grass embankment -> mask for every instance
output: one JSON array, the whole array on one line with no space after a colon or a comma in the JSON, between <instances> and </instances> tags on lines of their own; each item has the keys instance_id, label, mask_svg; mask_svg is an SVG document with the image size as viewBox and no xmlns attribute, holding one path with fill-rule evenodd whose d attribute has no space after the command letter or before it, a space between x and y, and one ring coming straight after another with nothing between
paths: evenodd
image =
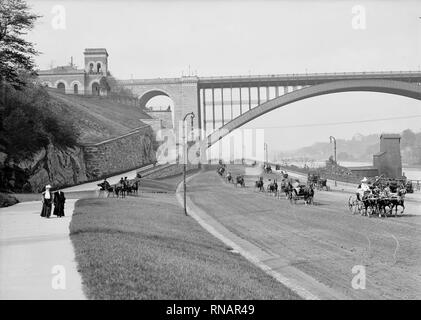
<instances>
[{"instance_id":1,"label":"grass embankment","mask_svg":"<svg viewBox=\"0 0 421 320\"><path fill-rule=\"evenodd\" d=\"M79 141L83 143L89 143L100 142L118 136L125 134L136 128L144 125L139 119L148 119L151 117L138 107L125 105L105 98L80 96L76 95L67 95L50 91L49 95L55 103L55 107L53 111L58 112L66 119L71 119L76 125L80 133Z\"/></svg>"},{"instance_id":2,"label":"grass embankment","mask_svg":"<svg viewBox=\"0 0 421 320\"><path fill-rule=\"evenodd\" d=\"M229 251L227 247L205 231L191 217L186 217L172 194L143 194L142 196L123 199L86 199L78 201L70 226L71 238L75 248L77 261L89 299L298 299L296 295L239 255Z\"/></svg>"}]
</instances>

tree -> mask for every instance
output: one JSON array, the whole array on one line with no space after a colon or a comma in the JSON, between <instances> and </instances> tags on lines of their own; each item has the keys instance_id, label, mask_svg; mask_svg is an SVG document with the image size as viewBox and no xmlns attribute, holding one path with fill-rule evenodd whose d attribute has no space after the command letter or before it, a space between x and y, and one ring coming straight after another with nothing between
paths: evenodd
<instances>
[{"instance_id":1,"label":"tree","mask_svg":"<svg viewBox=\"0 0 421 320\"><path fill-rule=\"evenodd\" d=\"M22 38L33 28L38 16L29 12L29 6L22 0L0 0L0 72L1 80L7 82L17 89L21 88L25 83L19 74L22 71L28 72L35 75L34 67L35 68L33 57L38 54L32 43Z\"/></svg>"},{"instance_id":2,"label":"tree","mask_svg":"<svg viewBox=\"0 0 421 320\"><path fill-rule=\"evenodd\" d=\"M107 77L107 81L110 88L111 93L113 93L122 96L131 97L135 97L135 96L131 90L125 87L118 83L118 81L110 72Z\"/></svg>"},{"instance_id":3,"label":"tree","mask_svg":"<svg viewBox=\"0 0 421 320\"><path fill-rule=\"evenodd\" d=\"M416 139L416 135L412 130L408 129L407 129L402 132L402 138L401 142L402 148L411 147L415 146Z\"/></svg>"}]
</instances>

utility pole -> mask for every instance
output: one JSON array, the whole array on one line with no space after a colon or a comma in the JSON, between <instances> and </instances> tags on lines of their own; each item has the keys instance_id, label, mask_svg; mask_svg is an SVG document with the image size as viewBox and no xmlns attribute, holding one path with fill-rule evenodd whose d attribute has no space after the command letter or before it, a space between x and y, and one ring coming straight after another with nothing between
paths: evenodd
<instances>
[{"instance_id":1,"label":"utility pole","mask_svg":"<svg viewBox=\"0 0 421 320\"><path fill-rule=\"evenodd\" d=\"M264 157L265 159L264 158L265 165L268 165L268 148L267 143L264 143L264 149L265 153Z\"/></svg>"},{"instance_id":2,"label":"utility pole","mask_svg":"<svg viewBox=\"0 0 421 320\"><path fill-rule=\"evenodd\" d=\"M334 148L334 162L335 168L337 164L336 149L336 138L332 136L330 136L330 142L331 144L333 140ZM336 176L335 179L335 188L337 185Z\"/></svg>"},{"instance_id":3,"label":"utility pole","mask_svg":"<svg viewBox=\"0 0 421 320\"><path fill-rule=\"evenodd\" d=\"M184 116L183 121L183 133L184 153L183 176L184 204L184 212L187 217L186 200L186 169L188 158L188 148L186 136L186 129L185 122L186 124L186 119L189 115L191 118L192 123L191 125L193 130L193 124L194 114L193 112L189 112Z\"/></svg>"}]
</instances>

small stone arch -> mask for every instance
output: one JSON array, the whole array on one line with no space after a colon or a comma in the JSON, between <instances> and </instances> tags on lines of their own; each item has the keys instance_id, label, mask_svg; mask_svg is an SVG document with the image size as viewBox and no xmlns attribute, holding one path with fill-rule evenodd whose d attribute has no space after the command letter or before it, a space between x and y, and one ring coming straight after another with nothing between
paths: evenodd
<instances>
[{"instance_id":1,"label":"small stone arch","mask_svg":"<svg viewBox=\"0 0 421 320\"><path fill-rule=\"evenodd\" d=\"M98 80L95 80L91 82L90 86L91 90L91 94L97 96L101 95L100 94L100 84Z\"/></svg>"},{"instance_id":2,"label":"small stone arch","mask_svg":"<svg viewBox=\"0 0 421 320\"><path fill-rule=\"evenodd\" d=\"M87 63L88 71L87 69L88 73L94 73L95 71L95 61L89 61L88 65Z\"/></svg>"},{"instance_id":3,"label":"small stone arch","mask_svg":"<svg viewBox=\"0 0 421 320\"><path fill-rule=\"evenodd\" d=\"M102 72L102 68L103 66L101 61L96 61L95 66L95 73L100 73Z\"/></svg>"},{"instance_id":4,"label":"small stone arch","mask_svg":"<svg viewBox=\"0 0 421 320\"><path fill-rule=\"evenodd\" d=\"M83 91L83 87L81 83L78 81L73 81L70 86L70 90L71 89L73 94L80 94L81 91Z\"/></svg>"},{"instance_id":5,"label":"small stone arch","mask_svg":"<svg viewBox=\"0 0 421 320\"><path fill-rule=\"evenodd\" d=\"M66 93L66 82L63 80L58 80L55 84L55 86L58 90L59 91L63 93Z\"/></svg>"}]
</instances>

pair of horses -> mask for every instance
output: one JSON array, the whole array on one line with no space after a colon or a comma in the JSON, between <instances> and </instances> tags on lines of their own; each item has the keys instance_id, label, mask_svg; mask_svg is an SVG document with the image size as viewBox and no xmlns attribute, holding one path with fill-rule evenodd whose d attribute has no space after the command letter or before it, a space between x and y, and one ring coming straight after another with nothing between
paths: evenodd
<instances>
[{"instance_id":1,"label":"pair of horses","mask_svg":"<svg viewBox=\"0 0 421 320\"><path fill-rule=\"evenodd\" d=\"M295 204L299 200L304 200L304 204L313 204L314 194L315 194L314 190L314 186L312 184L304 185L298 185L295 189L290 180L284 178L281 183L280 190L278 183L276 179L268 184L266 191L275 195L279 196L281 191L285 194L285 198ZM264 186L263 177L260 177L255 183L255 188L262 192L265 192Z\"/></svg>"},{"instance_id":2,"label":"pair of horses","mask_svg":"<svg viewBox=\"0 0 421 320\"><path fill-rule=\"evenodd\" d=\"M370 191L363 195L361 199L358 199L358 196L350 196L348 201L348 205L351 212L355 213L359 213L362 215L369 216L378 213L379 217L388 215L393 214L393 210L395 210L394 216L397 217L398 206L402 207L402 211L399 213L403 214L405 209L404 198L405 198L406 190L404 189L398 189L396 193L380 192L375 191L377 190Z\"/></svg>"},{"instance_id":3,"label":"pair of horses","mask_svg":"<svg viewBox=\"0 0 421 320\"><path fill-rule=\"evenodd\" d=\"M234 183L234 184L236 188L239 184L240 186L241 187L245 187L245 183L244 176L242 175L237 175L234 179L230 172L227 172L227 173L225 176L226 181L229 183ZM225 170L225 166L221 166L217 169L217 173L222 177L224 177Z\"/></svg>"},{"instance_id":4,"label":"pair of horses","mask_svg":"<svg viewBox=\"0 0 421 320\"><path fill-rule=\"evenodd\" d=\"M265 190L264 191L264 186L263 177L259 177L259 181L258 179L255 183L255 189L256 187L259 191L264 192Z\"/></svg>"},{"instance_id":5,"label":"pair of horses","mask_svg":"<svg viewBox=\"0 0 421 320\"><path fill-rule=\"evenodd\" d=\"M266 191L273 194L277 195L278 193L278 184L276 179L273 180L273 181L268 184ZM255 188L259 190L260 192L264 192L265 191L264 186L263 177L260 177L255 183Z\"/></svg>"}]
</instances>

